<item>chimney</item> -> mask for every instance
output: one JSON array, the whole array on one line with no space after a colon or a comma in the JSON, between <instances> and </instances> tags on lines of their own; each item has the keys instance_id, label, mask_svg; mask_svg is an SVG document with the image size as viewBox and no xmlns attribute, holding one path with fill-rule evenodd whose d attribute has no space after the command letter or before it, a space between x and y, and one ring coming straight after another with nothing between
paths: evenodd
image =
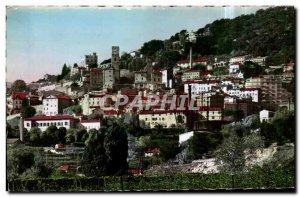
<instances>
[{"instance_id":1,"label":"chimney","mask_svg":"<svg viewBox=\"0 0 300 197\"><path fill-rule=\"evenodd\" d=\"M24 128L24 123L22 115L20 118L19 125L20 139L20 141L24 142L24 130L23 132Z\"/></svg>"}]
</instances>

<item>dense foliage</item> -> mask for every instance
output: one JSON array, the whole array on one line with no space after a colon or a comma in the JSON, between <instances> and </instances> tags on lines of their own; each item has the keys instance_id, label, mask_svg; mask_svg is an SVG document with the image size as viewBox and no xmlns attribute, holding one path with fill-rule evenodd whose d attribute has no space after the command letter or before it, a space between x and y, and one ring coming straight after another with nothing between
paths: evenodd
<instances>
[{"instance_id":1,"label":"dense foliage","mask_svg":"<svg viewBox=\"0 0 300 197\"><path fill-rule=\"evenodd\" d=\"M218 167L220 171L224 171L232 174L241 173L247 170L247 166L246 163L256 157L256 151L263 148L264 143L263 139L259 134L255 133L250 133L243 127L228 127L223 129L224 135L228 135L224 139L223 143L219 147L216 153L216 162L218 163Z\"/></svg>"},{"instance_id":2,"label":"dense foliage","mask_svg":"<svg viewBox=\"0 0 300 197\"><path fill-rule=\"evenodd\" d=\"M93 176L114 175L118 175L127 173L128 166L127 161L128 150L128 146L126 130L126 125L122 121L113 119L107 122L107 128L104 133L100 131L94 132L93 136L89 137L86 149L85 150L82 161L82 169L83 173L87 176Z\"/></svg>"},{"instance_id":3,"label":"dense foliage","mask_svg":"<svg viewBox=\"0 0 300 197\"><path fill-rule=\"evenodd\" d=\"M222 141L223 137L221 133L220 132L208 133L201 133L195 132L194 136L188 141L188 154L191 159L196 159L201 158L201 156L208 153L212 153Z\"/></svg>"},{"instance_id":4,"label":"dense foliage","mask_svg":"<svg viewBox=\"0 0 300 197\"><path fill-rule=\"evenodd\" d=\"M283 63L287 63L295 60L295 9L292 7L273 7L271 8L258 10L255 14L246 15L242 15L233 19L223 19L217 20L196 31L198 35L196 42L192 44L193 50L194 58L201 56L222 55L242 55L249 54L255 56L268 56L266 63L269 65L279 65ZM140 51L144 56L154 58L158 63L157 67L166 67L174 65L179 59L187 59L189 55L189 48L191 43L186 43L186 30L183 30L170 37L170 39L164 41L154 40L144 43ZM177 42L179 43L179 48L172 47L172 43ZM126 59L130 59L128 55Z\"/></svg>"},{"instance_id":5,"label":"dense foliage","mask_svg":"<svg viewBox=\"0 0 300 197\"><path fill-rule=\"evenodd\" d=\"M288 188L293 192L295 189L295 170L292 164L284 167L273 169L256 168L246 173L237 174L233 176L227 173L209 174L181 174L153 176L133 176L119 177L115 176L92 178L85 178L83 177L79 178L46 179L24 180L16 180L8 182L9 191L30 191L39 192L46 191L50 192L57 191L55 192L78 191L118 191L123 190L130 191L143 190L147 191L149 190L153 191L164 190L168 191L173 190L200 189L200 190L221 189L228 188L243 189L247 188L258 189L265 189Z\"/></svg>"},{"instance_id":6,"label":"dense foliage","mask_svg":"<svg viewBox=\"0 0 300 197\"><path fill-rule=\"evenodd\" d=\"M7 152L7 176L8 180L17 179L15 178L20 178L24 179L29 178L47 177L51 172L51 169L49 169L45 166L45 162L44 160L45 156L42 149L40 148L24 146L25 145L18 145L14 147L8 147Z\"/></svg>"},{"instance_id":7,"label":"dense foliage","mask_svg":"<svg viewBox=\"0 0 300 197\"><path fill-rule=\"evenodd\" d=\"M17 92L22 92L26 91L27 87L25 82L22 80L17 80L15 81L14 81L11 87L10 92L10 93Z\"/></svg>"},{"instance_id":8,"label":"dense foliage","mask_svg":"<svg viewBox=\"0 0 300 197\"><path fill-rule=\"evenodd\" d=\"M272 121L270 122L264 122L260 123L258 122L254 122L252 126L254 129L258 129L260 130L260 134L265 138L265 146L268 146L273 143L278 143L276 144L281 145L285 143L294 143L295 141L295 135L296 130L295 115L293 111L282 110L278 110L280 111L277 111Z\"/></svg>"}]
</instances>

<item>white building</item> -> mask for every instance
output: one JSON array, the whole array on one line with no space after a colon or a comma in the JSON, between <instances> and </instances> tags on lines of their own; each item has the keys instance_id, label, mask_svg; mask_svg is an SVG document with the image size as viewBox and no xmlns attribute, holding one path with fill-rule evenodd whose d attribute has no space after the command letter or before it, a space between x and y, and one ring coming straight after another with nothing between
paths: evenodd
<instances>
[{"instance_id":1,"label":"white building","mask_svg":"<svg viewBox=\"0 0 300 197\"><path fill-rule=\"evenodd\" d=\"M66 129L75 128L75 123L79 121L79 120L69 115L65 115L61 116L34 116L29 118L25 118L24 121L24 128L26 128L29 132L31 128L36 127L41 129L41 131L45 131L49 126L53 125L57 127L57 128L61 127L65 127Z\"/></svg>"},{"instance_id":2,"label":"white building","mask_svg":"<svg viewBox=\"0 0 300 197\"><path fill-rule=\"evenodd\" d=\"M223 109L220 107L210 107L204 106L199 108L199 114L201 115L201 119L203 120L214 121L222 121L223 119Z\"/></svg>"},{"instance_id":3,"label":"white building","mask_svg":"<svg viewBox=\"0 0 300 197\"><path fill-rule=\"evenodd\" d=\"M179 144L181 144L187 141L193 137L194 135L194 131L190 131L192 132L182 133L184 134L179 134Z\"/></svg>"},{"instance_id":4,"label":"white building","mask_svg":"<svg viewBox=\"0 0 300 197\"><path fill-rule=\"evenodd\" d=\"M229 62L230 64L235 63L242 63L242 64L247 60L248 56L244 55L246 56L235 56L230 58Z\"/></svg>"},{"instance_id":5,"label":"white building","mask_svg":"<svg viewBox=\"0 0 300 197\"><path fill-rule=\"evenodd\" d=\"M70 106L71 102L71 100L69 96L57 96L51 95L43 99L43 114L48 116L52 116L60 114L63 114L63 109Z\"/></svg>"},{"instance_id":6,"label":"white building","mask_svg":"<svg viewBox=\"0 0 300 197\"><path fill-rule=\"evenodd\" d=\"M153 128L157 125L161 125L165 128L169 128L173 126L175 126L179 124L185 124L186 122L186 116L184 113L184 111L174 110L170 110L168 111L141 111L139 114L139 119L141 126L143 126L147 128ZM182 116L183 123L179 123L177 122L177 118L178 116Z\"/></svg>"},{"instance_id":7,"label":"white building","mask_svg":"<svg viewBox=\"0 0 300 197\"><path fill-rule=\"evenodd\" d=\"M72 76L78 73L79 73L79 67L78 66L74 67L75 66L71 67L70 76Z\"/></svg>"},{"instance_id":8,"label":"white building","mask_svg":"<svg viewBox=\"0 0 300 197\"><path fill-rule=\"evenodd\" d=\"M274 115L274 112L267 110L262 110L262 112L261 110L259 114L260 116L260 122L265 122L263 121L269 122L271 121Z\"/></svg>"},{"instance_id":9,"label":"white building","mask_svg":"<svg viewBox=\"0 0 300 197\"><path fill-rule=\"evenodd\" d=\"M100 108L100 106L101 98L106 95L104 94L85 94L81 100L80 99L80 104L82 107L82 114L84 115L88 115L92 114L94 110Z\"/></svg>"},{"instance_id":10,"label":"white building","mask_svg":"<svg viewBox=\"0 0 300 197\"><path fill-rule=\"evenodd\" d=\"M81 125L83 125L88 132L90 130L93 129L99 130L101 128L102 120L82 120L80 121Z\"/></svg>"},{"instance_id":11,"label":"white building","mask_svg":"<svg viewBox=\"0 0 300 197\"><path fill-rule=\"evenodd\" d=\"M182 68L188 68L190 65L190 61L188 60L182 60L177 62L177 66L181 67ZM192 65L200 64L207 65L208 65L208 59L195 59L193 60L192 61Z\"/></svg>"},{"instance_id":12,"label":"white building","mask_svg":"<svg viewBox=\"0 0 300 197\"><path fill-rule=\"evenodd\" d=\"M223 61L218 61L220 62L215 62L214 65L216 67L225 67L227 64L227 62Z\"/></svg>"},{"instance_id":13,"label":"white building","mask_svg":"<svg viewBox=\"0 0 300 197\"><path fill-rule=\"evenodd\" d=\"M128 69L120 69L120 77L125 77L129 78L133 77L133 73Z\"/></svg>"},{"instance_id":14,"label":"white building","mask_svg":"<svg viewBox=\"0 0 300 197\"><path fill-rule=\"evenodd\" d=\"M111 66L105 69L104 70L103 75L104 73L103 80L104 78L103 87L104 90L108 89L112 89L115 83L114 71L112 67Z\"/></svg>"},{"instance_id":15,"label":"white building","mask_svg":"<svg viewBox=\"0 0 300 197\"><path fill-rule=\"evenodd\" d=\"M233 63L229 65L229 74L234 74L239 72L241 68L241 67L240 63Z\"/></svg>"},{"instance_id":16,"label":"white building","mask_svg":"<svg viewBox=\"0 0 300 197\"><path fill-rule=\"evenodd\" d=\"M51 84L49 85L43 86L38 88L38 92L47 91L53 90L57 87L56 86L55 84Z\"/></svg>"},{"instance_id":17,"label":"white building","mask_svg":"<svg viewBox=\"0 0 300 197\"><path fill-rule=\"evenodd\" d=\"M156 149L146 150L144 151L145 155L145 157L151 157L155 155L159 155L160 153L160 149L158 148L154 148Z\"/></svg>"},{"instance_id":18,"label":"white building","mask_svg":"<svg viewBox=\"0 0 300 197\"><path fill-rule=\"evenodd\" d=\"M240 98L250 98L251 96L252 102L260 102L261 96L261 92L259 88L242 88L240 89L232 89L227 91L227 93L231 96L236 96Z\"/></svg>"},{"instance_id":19,"label":"white building","mask_svg":"<svg viewBox=\"0 0 300 197\"><path fill-rule=\"evenodd\" d=\"M200 95L202 93L211 91L214 88L212 87L218 86L220 82L217 80L198 81L197 81L196 80L194 81L188 81L184 83L184 91L185 93L189 93L189 86L191 86L191 92L192 96L195 95Z\"/></svg>"},{"instance_id":20,"label":"white building","mask_svg":"<svg viewBox=\"0 0 300 197\"><path fill-rule=\"evenodd\" d=\"M256 63L261 66L265 66L265 64L267 56L263 57L257 56L259 57L253 57L248 60L251 61L255 63Z\"/></svg>"},{"instance_id":21,"label":"white building","mask_svg":"<svg viewBox=\"0 0 300 197\"><path fill-rule=\"evenodd\" d=\"M182 81L195 80L200 79L200 71L198 70L191 70L184 72L182 76Z\"/></svg>"},{"instance_id":22,"label":"white building","mask_svg":"<svg viewBox=\"0 0 300 197\"><path fill-rule=\"evenodd\" d=\"M134 77L135 81L134 82L134 87L137 88L147 88L147 84L150 82L150 78L151 78L147 72L148 71L135 71L134 74L135 74Z\"/></svg>"},{"instance_id":23,"label":"white building","mask_svg":"<svg viewBox=\"0 0 300 197\"><path fill-rule=\"evenodd\" d=\"M174 66L173 69L173 76L175 76L181 69L182 68L178 66Z\"/></svg>"},{"instance_id":24,"label":"white building","mask_svg":"<svg viewBox=\"0 0 300 197\"><path fill-rule=\"evenodd\" d=\"M163 69L159 71L162 73L162 83L165 84L165 87L169 87L168 82L168 74L167 69Z\"/></svg>"},{"instance_id":25,"label":"white building","mask_svg":"<svg viewBox=\"0 0 300 197\"><path fill-rule=\"evenodd\" d=\"M262 85L263 78L261 77L251 77L247 79L246 78L245 87L248 88L260 88Z\"/></svg>"}]
</instances>

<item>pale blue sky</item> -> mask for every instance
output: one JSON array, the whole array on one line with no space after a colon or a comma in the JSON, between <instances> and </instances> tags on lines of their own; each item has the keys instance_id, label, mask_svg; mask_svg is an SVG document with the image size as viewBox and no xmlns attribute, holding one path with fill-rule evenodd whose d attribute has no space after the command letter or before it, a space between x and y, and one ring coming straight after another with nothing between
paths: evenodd
<instances>
[{"instance_id":1,"label":"pale blue sky","mask_svg":"<svg viewBox=\"0 0 300 197\"><path fill-rule=\"evenodd\" d=\"M200 7L150 8L101 8L51 8L41 7L33 8L27 7L7 8L7 81L12 82L17 79L22 79L28 82L34 81L42 77L45 73L54 74L58 74L61 70L63 64L66 63L72 65L76 62L80 64L83 56L94 52L98 53L99 62L110 57L111 51L111 46L116 45L120 46L120 52L128 52L140 48L144 42L154 39L166 39L183 29L192 30L196 30L215 20L222 18L233 18L243 14L255 13L260 7Z\"/></svg>"}]
</instances>

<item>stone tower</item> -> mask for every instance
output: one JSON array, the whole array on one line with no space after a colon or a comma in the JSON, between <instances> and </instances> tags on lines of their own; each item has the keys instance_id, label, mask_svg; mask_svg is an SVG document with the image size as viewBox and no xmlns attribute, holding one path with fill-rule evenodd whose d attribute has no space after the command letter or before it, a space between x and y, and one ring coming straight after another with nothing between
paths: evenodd
<instances>
[{"instance_id":1,"label":"stone tower","mask_svg":"<svg viewBox=\"0 0 300 197\"><path fill-rule=\"evenodd\" d=\"M114 70L115 81L118 82L120 77L120 67L119 69L120 63L119 48L119 46L112 46L112 54L111 63Z\"/></svg>"}]
</instances>

